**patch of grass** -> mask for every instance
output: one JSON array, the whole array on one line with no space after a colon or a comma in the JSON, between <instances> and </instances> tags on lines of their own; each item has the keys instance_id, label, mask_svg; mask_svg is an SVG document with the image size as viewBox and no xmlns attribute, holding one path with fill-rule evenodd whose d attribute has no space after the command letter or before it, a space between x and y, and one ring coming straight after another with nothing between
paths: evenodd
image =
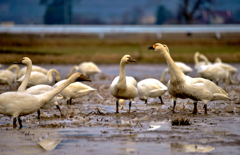
<instances>
[{"instance_id":1,"label":"patch of grass","mask_svg":"<svg viewBox=\"0 0 240 155\"><path fill-rule=\"evenodd\" d=\"M12 59L16 60L24 56L28 56L32 59L36 60L35 63L39 62L42 63L79 63L83 61L93 61L97 63L119 63L120 58L125 54L129 54L139 62L142 63L166 63L165 59L159 54L153 51L148 51L147 47L157 42L163 43L168 45L172 58L176 61L180 61L192 63L194 62L193 58L194 52L199 51L208 57L210 61L214 61L216 57L220 57L223 62L240 62L240 38L239 34L222 34L222 38L218 41L213 34L194 34L190 37L185 34L163 34L160 39L154 34L107 34L103 39L99 39L97 35L89 34L65 35L45 35L45 36L25 34L21 35L5 34L0 34L0 53L1 51L0 63L10 63Z\"/></svg>"}]
</instances>

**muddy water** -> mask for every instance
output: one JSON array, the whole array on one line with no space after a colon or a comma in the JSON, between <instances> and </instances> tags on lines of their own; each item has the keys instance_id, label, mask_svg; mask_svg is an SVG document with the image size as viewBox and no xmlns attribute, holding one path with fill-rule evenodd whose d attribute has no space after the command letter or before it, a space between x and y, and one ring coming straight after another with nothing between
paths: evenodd
<instances>
[{"instance_id":1,"label":"muddy water","mask_svg":"<svg viewBox=\"0 0 240 155\"><path fill-rule=\"evenodd\" d=\"M239 154L240 150L240 107L239 103L240 89L239 83L240 79L239 75L236 75L232 78L237 81L235 85L228 85L220 82L220 86L228 92L233 101L223 101L211 102L208 104L209 112L208 116L204 115L203 104L198 104L199 113L196 116L191 114L193 106L190 100L183 100L179 99L176 108L176 114L171 112L172 106L170 97L168 93L162 96L164 104L160 104L160 99L149 99L147 105L137 97L132 104L131 114L127 114L128 108L128 101L121 103L120 114L115 114L115 99L110 95L109 86L112 80L119 72L118 65L98 65L103 73L96 75L91 83L85 83L97 89L97 91L79 99L75 99L72 105L68 108L66 105L66 100L60 100L59 103L65 117L60 117L60 114L56 107L46 110L41 110L41 120L36 119L36 113L23 117L23 129L12 129L12 119L6 116L0 115L0 154L105 154L160 154L184 154L189 153L200 154L204 153L213 154ZM151 77L159 79L162 72L166 66L165 64L147 65L132 64L126 66L126 75L134 76L138 81L147 78ZM48 69L55 68L60 72L62 78L66 77L72 66L73 65L40 65ZM177 118L190 119L190 125L171 126L171 121ZM7 86L2 86L0 91L8 90ZM49 140L41 146L37 143ZM48 151L42 147L52 147ZM239 68L240 64L232 64ZM194 72L189 76L195 76ZM167 75L166 80L170 77ZM56 145L56 140L59 140Z\"/></svg>"}]
</instances>

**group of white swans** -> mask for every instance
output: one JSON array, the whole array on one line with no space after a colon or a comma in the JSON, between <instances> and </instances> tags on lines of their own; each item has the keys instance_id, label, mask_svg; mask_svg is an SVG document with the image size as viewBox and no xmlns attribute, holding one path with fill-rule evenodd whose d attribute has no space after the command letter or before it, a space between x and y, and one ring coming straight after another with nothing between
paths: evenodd
<instances>
[{"instance_id":1,"label":"group of white swans","mask_svg":"<svg viewBox=\"0 0 240 155\"><path fill-rule=\"evenodd\" d=\"M148 98L154 98L159 97L159 98L163 104L161 96L168 91L172 98L173 102L173 113L177 102L177 98L185 99L188 98L192 100L194 105L193 114L195 114L198 112L197 107L197 102L200 101L204 103L205 113L207 115L207 104L209 101L224 100L230 100L227 93L221 88L211 81L219 82L219 80L228 79L232 82L231 75L237 71L237 69L227 64L219 62L212 64L207 60L204 56L197 52L195 55L195 61L196 63L195 68L200 75L205 78L193 78L189 76L185 75L193 70L190 67L180 62L174 62L170 55L168 47L163 44L157 43L147 49L156 51L163 55L166 60L168 68L164 70L163 75L161 79L163 81L166 73L170 73L170 79L166 86L156 79L152 78L145 79L138 82L132 77L125 75L125 65L135 61L130 55L126 55L121 59L120 66L120 75L115 78L110 86L110 91L112 95L116 98L116 113L120 112L119 111L119 102L122 98L124 100L129 99L129 111L130 113L132 100L139 95L144 99L146 104ZM220 69L224 70L225 78L221 77L218 73ZM205 60L204 62L199 62L197 57L199 57ZM213 78L210 76L217 77L216 74L220 76L217 78ZM209 75L207 79L206 79L205 75Z\"/></svg>"},{"instance_id":2,"label":"group of white swans","mask_svg":"<svg viewBox=\"0 0 240 155\"><path fill-rule=\"evenodd\" d=\"M230 84L234 82L231 78L231 75L237 71L237 69L227 64L221 62L217 62L212 65L205 56L197 52L194 57L195 61L195 68L198 74L204 78L193 78L186 75L193 70L190 67L180 62L174 62L170 55L168 47L163 44L157 43L147 49L156 51L163 55L166 60L168 67L164 70L163 75L160 81L156 79L152 78L145 79L138 82L132 77L125 75L125 65L129 63L136 62L130 55L124 55L120 62L120 74L112 82L110 86L110 94L116 98L116 113L119 113L119 100L129 100L129 112L130 114L132 101L139 95L147 103L148 98L159 98L163 104L161 96L168 91L172 98L173 102L173 113L177 102L177 98L185 99L188 98L192 100L194 105L193 114L197 114L197 102L200 101L204 103L205 113L207 115L207 104L209 101L222 100L230 100L227 93L213 82L209 80L217 82L224 79L229 79ZM27 66L20 70L17 64L11 66L5 70L0 70L0 83L8 84L11 88L15 80L21 84L16 91L2 93L0 96L0 114L8 115L13 117L13 127L17 126L16 122L17 120L21 129L22 125L21 116L27 115L37 111L39 119L40 115L40 109L48 109L55 105L59 110L62 115L58 102L59 97L67 98L67 103L71 105L71 100L88 94L97 90L77 81L90 81L88 78L93 75L102 71L94 64L90 62L84 63L73 67L68 75L69 79L61 80L58 70L54 69L47 70L43 68L33 65L31 60L26 56L16 63L20 63ZM166 73L170 73L170 79L166 86L160 82L164 80ZM58 82L52 86L49 85L56 81ZM198 58L205 60L203 61L199 62ZM218 79L216 75L217 71L219 74ZM10 70L15 69L13 74ZM222 74L222 70L224 70L224 77ZM214 71L214 75L211 74L213 69ZM75 70L80 72L73 73ZM53 78L53 74L55 74L55 79Z\"/></svg>"}]
</instances>

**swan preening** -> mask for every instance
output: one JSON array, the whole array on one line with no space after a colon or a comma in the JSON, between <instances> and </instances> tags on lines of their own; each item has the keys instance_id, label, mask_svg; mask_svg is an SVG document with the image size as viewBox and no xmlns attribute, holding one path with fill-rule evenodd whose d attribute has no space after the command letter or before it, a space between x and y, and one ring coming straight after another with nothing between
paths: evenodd
<instances>
[{"instance_id":1,"label":"swan preening","mask_svg":"<svg viewBox=\"0 0 240 155\"><path fill-rule=\"evenodd\" d=\"M157 43L147 49L149 50L153 50L158 52L163 55L166 60L167 63L170 71L170 79L168 82L167 86L169 94L172 96L173 102L174 103L173 108L173 113L175 108L177 98L181 98L183 99L188 98L194 101L194 108L193 113L197 113L197 102L200 101L204 102L205 114L207 114L207 104L209 101L222 100L229 100L228 94L221 88L219 87L214 83L209 80L202 78L192 78L188 76L184 75L184 74L177 66L174 62L169 53L167 50L167 46L159 43Z\"/></svg>"},{"instance_id":2,"label":"swan preening","mask_svg":"<svg viewBox=\"0 0 240 155\"><path fill-rule=\"evenodd\" d=\"M110 86L110 91L112 96L113 95L116 99L116 113L120 112L119 111L119 99L123 99L127 100L127 98L130 102L129 103L129 113L131 109L131 104L134 98L138 95L137 82L133 77L127 76L125 74L125 65L129 63L136 62L130 55L124 55L121 60L120 63L120 75L116 77L115 78L112 82Z\"/></svg>"},{"instance_id":3,"label":"swan preening","mask_svg":"<svg viewBox=\"0 0 240 155\"><path fill-rule=\"evenodd\" d=\"M63 98L67 99L67 104L70 105L71 105L72 101L72 99L74 99L87 95L96 90L97 89L95 89L80 82L76 82L72 83L68 86L60 93L63 97ZM53 87L57 87L57 86L62 84L62 83L67 80L64 80L60 81L53 86Z\"/></svg>"},{"instance_id":4,"label":"swan preening","mask_svg":"<svg viewBox=\"0 0 240 155\"><path fill-rule=\"evenodd\" d=\"M71 70L70 69L70 73L66 76L68 77L75 71L79 71L85 75L85 76L89 77L94 75L98 73L101 73L101 71L95 63L91 62L83 62L78 66L73 66Z\"/></svg>"},{"instance_id":5,"label":"swan preening","mask_svg":"<svg viewBox=\"0 0 240 155\"><path fill-rule=\"evenodd\" d=\"M161 96L167 91L167 87L158 80L157 79L149 78L147 79L142 80L137 83L138 92L139 96L143 98L145 100L145 104L147 104L147 100L150 96L150 98L154 98L159 97L160 100L163 105L163 102Z\"/></svg>"}]
</instances>

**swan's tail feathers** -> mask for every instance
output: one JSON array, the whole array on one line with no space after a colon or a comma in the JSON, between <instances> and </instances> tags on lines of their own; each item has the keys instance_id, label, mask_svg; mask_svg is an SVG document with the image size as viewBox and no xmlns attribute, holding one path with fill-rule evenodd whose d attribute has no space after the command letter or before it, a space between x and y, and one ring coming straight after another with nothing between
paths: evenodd
<instances>
[{"instance_id":1,"label":"swan's tail feathers","mask_svg":"<svg viewBox=\"0 0 240 155\"><path fill-rule=\"evenodd\" d=\"M91 80L87 78L84 74L82 74L75 80L78 81L87 81L91 82Z\"/></svg>"},{"instance_id":2,"label":"swan's tail feathers","mask_svg":"<svg viewBox=\"0 0 240 155\"><path fill-rule=\"evenodd\" d=\"M213 93L213 97L212 100L230 100L230 98L226 95L219 93L215 93L214 95Z\"/></svg>"}]
</instances>

